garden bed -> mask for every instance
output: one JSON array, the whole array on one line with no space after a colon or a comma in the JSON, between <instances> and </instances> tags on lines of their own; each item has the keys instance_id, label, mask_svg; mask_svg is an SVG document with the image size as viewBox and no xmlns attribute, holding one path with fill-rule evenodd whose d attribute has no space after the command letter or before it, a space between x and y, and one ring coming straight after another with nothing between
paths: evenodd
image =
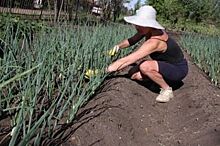
<instances>
[{"instance_id":1,"label":"garden bed","mask_svg":"<svg viewBox=\"0 0 220 146\"><path fill-rule=\"evenodd\" d=\"M155 97L158 95L150 90L156 86L152 84L147 86L146 87L125 77L121 76L109 79L105 81L104 86L98 94L93 98L78 112L75 124L65 132L69 134L65 143L62 143L62 146L128 146L178 146L176 145L185 146L187 145L192 146L205 146L210 145L215 146L220 145L220 141L219 137L220 133L220 90L211 83L205 73L200 70L191 60L186 54L185 54L189 63L189 75L184 79L183 84L179 89L174 91L175 97L171 102L163 104L155 102ZM53 142L59 143L60 141Z\"/></svg>"},{"instance_id":2,"label":"garden bed","mask_svg":"<svg viewBox=\"0 0 220 146\"><path fill-rule=\"evenodd\" d=\"M15 39L7 35L10 48L6 51L5 58L1 61L3 69L6 73L2 72L2 81L14 76L16 72L20 79L16 78L14 82L3 85L1 96L1 101L2 109L0 109L0 145L40 145L63 145L86 146L116 146L173 145L219 145L220 111L220 90L213 85L205 74L193 64L190 58L185 54L189 63L190 71L186 79L181 83L175 84L175 99L165 104L161 104L154 102L159 88L150 82L144 85L131 80L126 77L126 70L119 75L109 76L101 74L85 82L84 77L86 69L95 67L102 70L113 58L106 56L107 49L120 40L131 33L131 28L126 28L121 35L121 29L111 26L104 27L100 26L97 27L80 27L76 29L63 29L59 28L54 30L40 31L33 42L23 39L22 36L26 37L29 35L18 29L17 31L18 37ZM8 72L13 68L15 72ZM31 70L31 74L24 73ZM101 88L96 92L100 84ZM10 53L10 50L16 54ZM84 103L89 99L87 104Z\"/></svg>"},{"instance_id":3,"label":"garden bed","mask_svg":"<svg viewBox=\"0 0 220 146\"><path fill-rule=\"evenodd\" d=\"M184 81L184 85L174 92L175 96L174 100L170 101L169 103L161 104L155 102L155 98L157 94L152 92L147 88L129 79L123 77L119 77L107 80L103 91L96 96L85 106L80 110L76 124L69 130L73 132L68 141L61 145L88 146L143 146L147 145L151 146L166 145L172 146L183 145L183 146L190 145L194 146L197 145L203 146L210 145L215 146L220 145L219 137L220 133L220 90L212 85L204 74L194 64L190 62L190 70L188 76Z\"/></svg>"}]
</instances>

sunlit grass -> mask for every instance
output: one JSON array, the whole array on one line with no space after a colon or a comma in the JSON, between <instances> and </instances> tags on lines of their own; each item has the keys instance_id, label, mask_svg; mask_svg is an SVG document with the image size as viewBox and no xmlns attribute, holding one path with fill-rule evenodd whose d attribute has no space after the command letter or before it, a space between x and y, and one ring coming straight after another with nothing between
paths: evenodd
<instances>
[{"instance_id":1,"label":"sunlit grass","mask_svg":"<svg viewBox=\"0 0 220 146\"><path fill-rule=\"evenodd\" d=\"M4 58L0 60L0 88L2 89L0 95L1 106L4 113L13 115L11 121L12 130L11 135L10 145L27 145L34 141L35 145L40 145L42 138L53 138L53 131L56 130L58 125L73 122L78 110L96 91L108 74L105 73L105 68L114 58L107 56L107 51L115 45L119 41L130 36L132 32L131 28L124 26L101 25L91 26L76 26L64 25L48 29L43 27L36 34L22 33L19 26L13 27L10 22L5 29L4 39L7 44L5 51ZM84 75L87 69L98 69L99 73L88 81L85 81ZM122 50L121 55L128 52Z\"/></svg>"}]
</instances>

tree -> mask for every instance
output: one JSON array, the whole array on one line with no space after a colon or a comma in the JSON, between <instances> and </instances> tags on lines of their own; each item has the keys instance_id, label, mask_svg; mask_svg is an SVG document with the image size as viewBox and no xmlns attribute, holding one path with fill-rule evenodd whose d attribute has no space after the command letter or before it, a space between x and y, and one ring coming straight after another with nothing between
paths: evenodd
<instances>
[{"instance_id":1,"label":"tree","mask_svg":"<svg viewBox=\"0 0 220 146\"><path fill-rule=\"evenodd\" d=\"M219 17L220 7L219 9L220 4L219 0L146 0L145 3L153 6L157 11L158 16L163 19L171 21L172 23L176 23L179 18L187 20L185 19L193 20L196 22L207 21L211 19L218 20L219 20L220 15Z\"/></svg>"},{"instance_id":2,"label":"tree","mask_svg":"<svg viewBox=\"0 0 220 146\"><path fill-rule=\"evenodd\" d=\"M141 6L141 0L139 0L135 3L134 10L134 11L138 10Z\"/></svg>"},{"instance_id":3,"label":"tree","mask_svg":"<svg viewBox=\"0 0 220 146\"><path fill-rule=\"evenodd\" d=\"M216 0L213 2L214 6L213 4L214 8L212 11L211 11L213 19L217 21L219 24L220 22L220 1Z\"/></svg>"},{"instance_id":4,"label":"tree","mask_svg":"<svg viewBox=\"0 0 220 146\"><path fill-rule=\"evenodd\" d=\"M54 13L55 11L54 22L60 21L59 20L59 15L63 5L64 0L56 0L54 3Z\"/></svg>"},{"instance_id":5,"label":"tree","mask_svg":"<svg viewBox=\"0 0 220 146\"><path fill-rule=\"evenodd\" d=\"M112 6L113 4L113 20L115 23L116 19L116 17L117 19L120 15L122 11L124 6L123 5L124 3L128 3L131 1L129 0L115 0L111 1L113 2Z\"/></svg>"},{"instance_id":6,"label":"tree","mask_svg":"<svg viewBox=\"0 0 220 146\"><path fill-rule=\"evenodd\" d=\"M106 20L110 20L113 15L113 21L117 21L116 20L120 15L122 12L122 10L124 6L123 4L125 3L129 3L131 1L129 0L100 0L99 3L103 10L103 19Z\"/></svg>"},{"instance_id":7,"label":"tree","mask_svg":"<svg viewBox=\"0 0 220 146\"><path fill-rule=\"evenodd\" d=\"M80 1L78 0L76 0L76 5L75 18L76 22L78 18L78 12Z\"/></svg>"},{"instance_id":8,"label":"tree","mask_svg":"<svg viewBox=\"0 0 220 146\"><path fill-rule=\"evenodd\" d=\"M74 4L74 0L67 0L67 6L68 16L68 20L71 21L72 21L73 13Z\"/></svg>"}]
</instances>

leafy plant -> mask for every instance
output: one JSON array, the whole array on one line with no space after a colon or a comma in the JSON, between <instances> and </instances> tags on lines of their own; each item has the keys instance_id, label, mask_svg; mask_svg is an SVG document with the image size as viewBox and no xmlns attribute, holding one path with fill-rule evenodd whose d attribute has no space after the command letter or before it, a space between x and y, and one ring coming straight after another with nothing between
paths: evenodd
<instances>
[{"instance_id":1,"label":"leafy plant","mask_svg":"<svg viewBox=\"0 0 220 146\"><path fill-rule=\"evenodd\" d=\"M181 37L181 43L183 46L192 57L197 65L203 70L210 76L211 80L215 85L219 86L220 80L220 61L219 57L220 55L220 51L219 47L220 45L220 41L219 36L207 36L191 34L186 34Z\"/></svg>"},{"instance_id":2,"label":"leafy plant","mask_svg":"<svg viewBox=\"0 0 220 146\"><path fill-rule=\"evenodd\" d=\"M0 103L3 113L12 115L11 124L11 133L10 145L39 145L47 140L55 139L57 135L56 133L62 126L60 125L71 124L75 119L76 113L81 106L86 103L91 96L95 94L96 91L108 74L105 73L105 69L110 62L114 59L106 55L108 50L119 41L130 36L132 32L130 27L122 26L105 25L87 26L74 26L65 24L52 28L48 31L46 27L42 27L34 34L34 38L30 43L25 34L22 38L17 34L22 34L23 29L19 29L19 26L15 29L8 24L4 29L5 33L4 38L7 43L4 58L0 60L0 83L2 90L0 93ZM87 69L97 69L101 71L88 81L85 80L84 75ZM123 50L121 55L129 52Z\"/></svg>"}]
</instances>

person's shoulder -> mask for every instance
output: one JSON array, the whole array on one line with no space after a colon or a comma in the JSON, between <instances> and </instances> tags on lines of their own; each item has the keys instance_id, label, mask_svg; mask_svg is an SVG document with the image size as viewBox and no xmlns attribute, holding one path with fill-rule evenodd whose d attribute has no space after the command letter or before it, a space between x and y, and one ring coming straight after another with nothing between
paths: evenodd
<instances>
[{"instance_id":1,"label":"person's shoulder","mask_svg":"<svg viewBox=\"0 0 220 146\"><path fill-rule=\"evenodd\" d=\"M147 41L147 42L152 43L156 43L162 41L158 38L149 38Z\"/></svg>"},{"instance_id":2,"label":"person's shoulder","mask_svg":"<svg viewBox=\"0 0 220 146\"><path fill-rule=\"evenodd\" d=\"M158 39L153 38L149 38L149 39L145 41L145 44L150 45L156 47L160 44L160 40Z\"/></svg>"}]
</instances>

